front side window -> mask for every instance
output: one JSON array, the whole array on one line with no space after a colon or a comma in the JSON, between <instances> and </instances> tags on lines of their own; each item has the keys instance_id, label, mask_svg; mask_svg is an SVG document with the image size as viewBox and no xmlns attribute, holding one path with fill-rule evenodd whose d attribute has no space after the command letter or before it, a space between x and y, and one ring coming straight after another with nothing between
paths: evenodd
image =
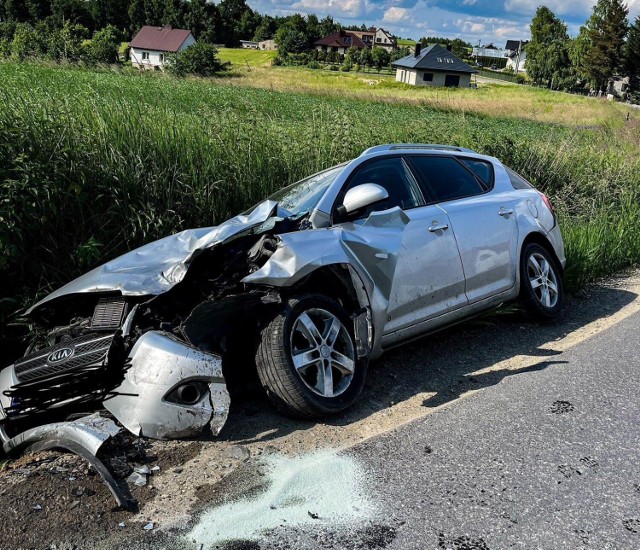
<instances>
[{"instance_id":1,"label":"front side window","mask_svg":"<svg viewBox=\"0 0 640 550\"><path fill-rule=\"evenodd\" d=\"M349 189L365 183L373 183L381 186L386 189L389 195L387 199L369 207L366 211L358 213L358 218L364 218L372 212L386 210L397 206L404 210L423 205L424 201L418 185L401 157L389 157L372 160L358 167L354 172L340 193L336 202L336 207L342 204L343 197Z\"/></svg>"},{"instance_id":2,"label":"front side window","mask_svg":"<svg viewBox=\"0 0 640 550\"><path fill-rule=\"evenodd\" d=\"M460 162L452 157L439 157L428 155L430 156L411 156L410 161L421 181L425 195L430 197L435 202L442 202L482 194L486 190L475 175Z\"/></svg>"},{"instance_id":3,"label":"front side window","mask_svg":"<svg viewBox=\"0 0 640 550\"><path fill-rule=\"evenodd\" d=\"M165 61L165 55L166 54L162 53L159 55L159 59L161 63L164 63Z\"/></svg>"},{"instance_id":4,"label":"front side window","mask_svg":"<svg viewBox=\"0 0 640 550\"><path fill-rule=\"evenodd\" d=\"M142 60L149 60L149 52L145 52L147 51L143 52L142 53Z\"/></svg>"},{"instance_id":5,"label":"front side window","mask_svg":"<svg viewBox=\"0 0 640 550\"><path fill-rule=\"evenodd\" d=\"M423 76L423 81L432 82L433 80L433 73L424 73Z\"/></svg>"}]
</instances>

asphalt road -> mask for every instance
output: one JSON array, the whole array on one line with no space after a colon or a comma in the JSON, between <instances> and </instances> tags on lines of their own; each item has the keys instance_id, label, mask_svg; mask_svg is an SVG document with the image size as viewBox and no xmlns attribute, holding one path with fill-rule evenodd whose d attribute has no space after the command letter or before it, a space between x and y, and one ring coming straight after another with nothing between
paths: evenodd
<instances>
[{"instance_id":1,"label":"asphalt road","mask_svg":"<svg viewBox=\"0 0 640 550\"><path fill-rule=\"evenodd\" d=\"M270 545L291 548L391 548L449 549L559 548L640 549L640 361L638 357L640 314L636 313L609 329L564 352L501 378L500 382L441 407L425 417L354 447L349 453L367 466L374 500L381 504L381 520L367 529L347 536L332 531L283 533L270 541Z\"/></svg>"}]
</instances>

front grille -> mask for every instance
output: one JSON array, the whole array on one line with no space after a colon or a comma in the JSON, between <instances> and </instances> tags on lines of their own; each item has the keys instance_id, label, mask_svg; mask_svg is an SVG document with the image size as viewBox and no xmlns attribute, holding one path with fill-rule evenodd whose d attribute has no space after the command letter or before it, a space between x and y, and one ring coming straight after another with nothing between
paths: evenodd
<instances>
[{"instance_id":1,"label":"front grille","mask_svg":"<svg viewBox=\"0 0 640 550\"><path fill-rule=\"evenodd\" d=\"M41 350L33 354L24 357L15 362L14 367L16 376L20 382L26 382L70 371L77 368L103 364L114 336L113 334L105 335L90 334L72 340L68 340ZM50 362L49 358L54 352L68 348L74 351L67 359Z\"/></svg>"},{"instance_id":2,"label":"front grille","mask_svg":"<svg viewBox=\"0 0 640 550\"><path fill-rule=\"evenodd\" d=\"M124 319L126 312L126 300L122 297L110 297L106 298L100 298L95 308L91 322L91 328L94 330L117 330L121 325Z\"/></svg>"}]
</instances>

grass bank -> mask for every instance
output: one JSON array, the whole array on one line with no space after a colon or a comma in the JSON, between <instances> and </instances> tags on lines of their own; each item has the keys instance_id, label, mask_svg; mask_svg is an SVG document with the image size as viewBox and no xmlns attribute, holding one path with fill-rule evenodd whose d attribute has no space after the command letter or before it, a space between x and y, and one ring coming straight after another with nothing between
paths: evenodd
<instances>
[{"instance_id":1,"label":"grass bank","mask_svg":"<svg viewBox=\"0 0 640 550\"><path fill-rule=\"evenodd\" d=\"M279 187L321 169L356 156L366 147L383 142L435 142L456 144L497 156L532 180L554 200L562 218L569 258L568 285L573 289L598 276L635 264L640 257L639 198L640 188L640 130L635 122L621 124L619 106L598 102L601 112L562 94L536 96L541 104L548 103L550 112L576 109L572 125L550 124L518 117L506 106L502 116L495 116L495 102L526 104L512 87L488 88L485 97L481 91L427 91L432 100L439 92L444 101L404 101L405 89L377 87L342 95L334 91L346 85L343 80L326 80L327 93L284 92L285 85L265 89L244 78L209 80L178 80L155 74L126 74L116 71L92 71L69 67L0 63L0 276L5 283L0 292L0 316L4 318L19 307L107 259L136 246L187 227L213 225L255 203ZM297 80L311 87L320 86L313 71L297 71ZM462 107L471 96L476 109ZM292 74L287 68L275 75Z\"/></svg>"}]
</instances>

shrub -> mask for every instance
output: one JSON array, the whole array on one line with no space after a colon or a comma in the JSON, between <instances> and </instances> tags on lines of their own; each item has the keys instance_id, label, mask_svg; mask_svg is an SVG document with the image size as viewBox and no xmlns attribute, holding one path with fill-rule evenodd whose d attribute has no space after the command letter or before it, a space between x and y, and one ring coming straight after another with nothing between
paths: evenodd
<instances>
[{"instance_id":1,"label":"shrub","mask_svg":"<svg viewBox=\"0 0 640 550\"><path fill-rule=\"evenodd\" d=\"M166 66L170 72L178 76L183 76L190 74L207 77L216 75L224 70L224 67L217 56L217 50L213 45L203 42L198 42L169 58Z\"/></svg>"},{"instance_id":2,"label":"shrub","mask_svg":"<svg viewBox=\"0 0 640 550\"><path fill-rule=\"evenodd\" d=\"M112 25L111 24L99 31L95 32L91 40L86 47L87 59L90 63L98 63L113 64L118 62L118 51L120 46L121 40L120 32Z\"/></svg>"}]
</instances>

